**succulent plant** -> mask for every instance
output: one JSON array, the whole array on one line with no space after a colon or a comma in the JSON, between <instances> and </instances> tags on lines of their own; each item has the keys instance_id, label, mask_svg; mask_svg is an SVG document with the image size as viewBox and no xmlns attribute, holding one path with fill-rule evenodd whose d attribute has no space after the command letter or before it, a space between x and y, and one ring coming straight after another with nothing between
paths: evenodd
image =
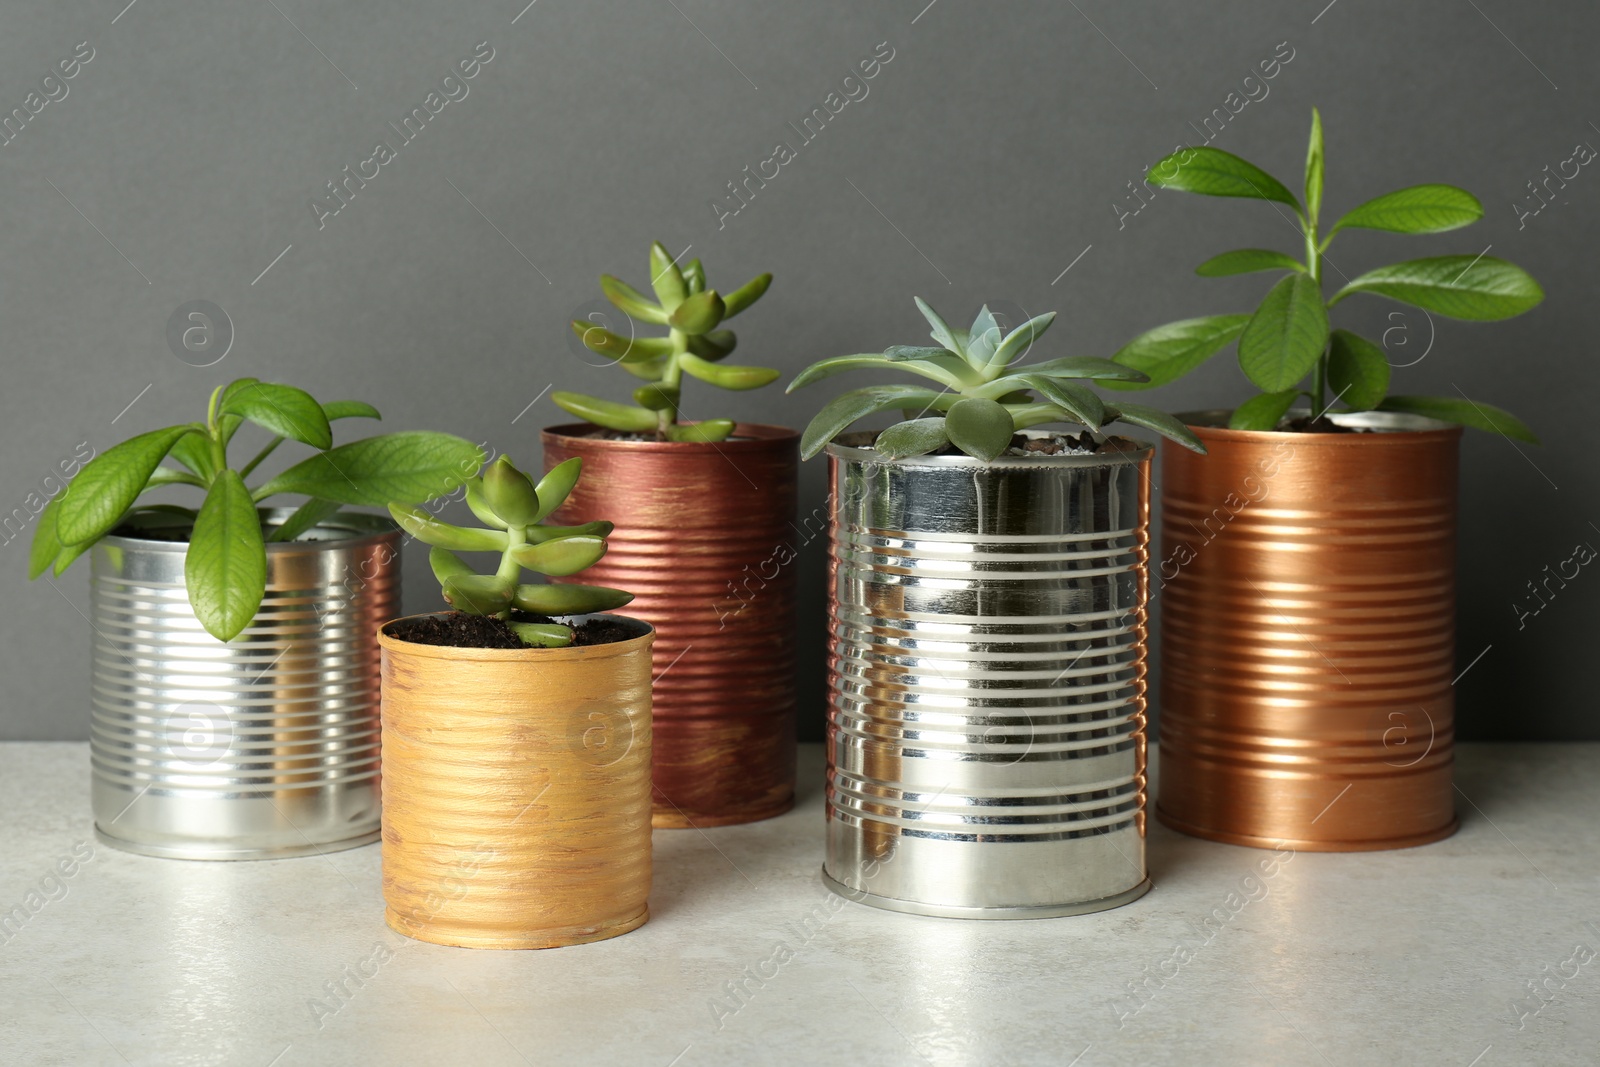
<instances>
[{"instance_id":1,"label":"succulent plant","mask_svg":"<svg viewBox=\"0 0 1600 1067\"><path fill-rule=\"evenodd\" d=\"M847 392L827 404L810 423L802 438L802 456L808 460L853 422L877 412L901 408L907 419L879 433L873 448L892 459L922 455L953 445L974 458L989 461L1006 451L1018 430L1053 422L1079 423L1096 431L1117 420L1145 427L1198 452L1206 451L1196 436L1176 418L1148 406L1126 403L1113 406L1079 382L1083 380L1145 381L1144 373L1099 357L1066 357L1030 365L1016 365L1055 319L1054 311L1036 317L1006 332L986 305L968 330L952 329L929 304L915 298L939 347L892 346L883 352L830 357L808 367L787 387L789 391L848 370L875 368L903 370L936 383L941 389L906 385L869 387Z\"/></svg>"},{"instance_id":2,"label":"succulent plant","mask_svg":"<svg viewBox=\"0 0 1600 1067\"><path fill-rule=\"evenodd\" d=\"M601 289L611 302L636 322L669 328L667 337L625 337L590 322L575 319L570 326L588 349L613 360L645 383L634 390L632 406L561 390L551 394L555 403L572 414L604 428L625 433L654 433L661 441L714 442L726 439L734 431L734 420L719 418L690 423L679 422L682 381L684 374L725 390L748 390L768 385L781 374L777 369L721 364L737 345L734 333L720 325L750 306L766 292L773 276L764 273L725 295L707 287L703 267L697 258L680 269L660 241L650 245L651 285L657 299L653 301L623 281L609 275L601 275Z\"/></svg>"},{"instance_id":3,"label":"succulent plant","mask_svg":"<svg viewBox=\"0 0 1600 1067\"><path fill-rule=\"evenodd\" d=\"M581 474L581 459L572 458L551 469L537 485L502 455L465 483L466 502L484 528L463 527L441 522L425 509L399 501L388 506L392 517L408 532L430 546L429 562L447 603L463 613L500 618L529 646L560 647L573 642L572 628L559 623L533 623L512 619L514 609L543 616L571 616L611 610L631 602L633 594L616 589L575 584L525 584L520 581L523 568L547 576L570 576L594 564L605 554L612 523L599 521L576 526L544 525L544 520L566 500ZM455 553L459 551L498 552L499 565L492 574L479 574Z\"/></svg>"}]
</instances>

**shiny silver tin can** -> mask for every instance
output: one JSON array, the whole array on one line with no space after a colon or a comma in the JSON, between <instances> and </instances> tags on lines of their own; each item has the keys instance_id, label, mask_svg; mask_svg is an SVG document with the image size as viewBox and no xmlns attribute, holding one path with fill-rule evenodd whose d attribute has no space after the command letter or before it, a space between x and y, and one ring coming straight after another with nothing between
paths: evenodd
<instances>
[{"instance_id":1,"label":"shiny silver tin can","mask_svg":"<svg viewBox=\"0 0 1600 1067\"><path fill-rule=\"evenodd\" d=\"M1006 456L986 464L961 455L885 461L869 448L830 445L831 538L826 883L842 895L879 907L925 915L1001 919L1079 914L1120 906L1145 894L1146 627L1150 446L1121 441L1122 450L1081 455Z\"/></svg>"},{"instance_id":2,"label":"shiny silver tin can","mask_svg":"<svg viewBox=\"0 0 1600 1067\"><path fill-rule=\"evenodd\" d=\"M94 643L91 739L92 803L98 838L117 848L153 856L206 860L268 859L334 851L376 841L380 822L380 683L376 627L400 614L399 530L385 517L340 513L294 542L267 545L266 595L256 618L232 642L221 643L204 630L188 603L184 579L185 543L186 527L145 519L140 529L106 537L92 549L91 609ZM289 511L272 511L268 522L286 519Z\"/></svg>"}]
</instances>

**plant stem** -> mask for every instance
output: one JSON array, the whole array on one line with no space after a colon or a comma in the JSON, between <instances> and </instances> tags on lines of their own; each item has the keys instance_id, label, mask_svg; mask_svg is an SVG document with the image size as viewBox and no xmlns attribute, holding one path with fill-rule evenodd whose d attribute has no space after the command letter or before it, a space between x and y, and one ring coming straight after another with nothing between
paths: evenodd
<instances>
[{"instance_id":1,"label":"plant stem","mask_svg":"<svg viewBox=\"0 0 1600 1067\"><path fill-rule=\"evenodd\" d=\"M246 477L284 441L283 437L279 436L274 438L266 445L239 471L241 478Z\"/></svg>"},{"instance_id":2,"label":"plant stem","mask_svg":"<svg viewBox=\"0 0 1600 1067\"><path fill-rule=\"evenodd\" d=\"M668 390L680 390L682 375L679 359L688 352L688 337L681 331L673 327L669 334L675 349L669 357L660 382L661 387ZM678 412L676 404L657 411L658 425L658 435L665 440L669 427L678 424Z\"/></svg>"},{"instance_id":3,"label":"plant stem","mask_svg":"<svg viewBox=\"0 0 1600 1067\"><path fill-rule=\"evenodd\" d=\"M1307 218L1303 222L1307 259L1308 275L1317 288L1321 300L1321 269L1322 249L1318 246L1316 222ZM1328 349L1324 350L1318 357L1312 373L1312 415L1315 419L1323 413L1327 371Z\"/></svg>"}]
</instances>

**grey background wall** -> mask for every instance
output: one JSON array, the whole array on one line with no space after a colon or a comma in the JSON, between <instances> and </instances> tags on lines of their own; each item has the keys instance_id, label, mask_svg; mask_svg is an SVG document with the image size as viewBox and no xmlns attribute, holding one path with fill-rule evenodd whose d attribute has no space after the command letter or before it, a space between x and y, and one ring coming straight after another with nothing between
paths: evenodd
<instances>
[{"instance_id":1,"label":"grey background wall","mask_svg":"<svg viewBox=\"0 0 1600 1067\"><path fill-rule=\"evenodd\" d=\"M732 0L408 0L356 3L103 0L9 5L0 21L0 113L24 109L0 150L0 313L5 323L0 505L14 532L60 460L196 414L213 386L245 373L378 404L389 427L450 429L533 463L539 426L558 420L548 387L622 394L626 376L587 364L569 349L564 321L593 307L603 270L643 284L649 239L702 258L724 287L768 268L778 277L768 298L738 321L746 358L794 371L817 357L920 339L913 293L968 319L983 301L1062 314L1047 341L1052 353L1110 354L1131 334L1172 318L1250 308L1261 279L1198 280L1191 267L1216 251L1254 244L1296 249L1286 221L1263 204L1133 193L1142 169L1213 118L1214 142L1296 182L1311 105L1321 106L1327 132L1330 213L1399 186L1435 179L1469 186L1487 205L1484 223L1434 239L1351 232L1336 248L1346 273L1403 257L1488 250L1527 266L1547 287L1547 303L1527 317L1485 327L1438 321L1380 302L1342 305L1345 324L1388 339L1400 389L1488 398L1530 419L1546 438L1540 449L1473 434L1464 443L1459 652L1462 738L1598 738L1590 669L1600 578L1582 572L1536 613L1527 588L1584 542L1599 545L1592 315L1600 176L1582 170L1536 214L1530 186L1600 136L1594 44L1600 13L1584 2L1514 5L1501 0L1296 0L1011 2L737 3ZM0 547L1 738L84 738L89 690L86 574L26 583L27 528ZM174 309L200 298L224 308L236 333L225 359L202 369L174 356L165 332ZM802 551L805 735L821 729L822 546ZM799 394L692 395L694 410L801 426L832 384ZM1245 394L1231 355L1153 397L1171 409L1228 406ZM483 41L493 55L409 144L390 130ZM309 205L382 139L397 155L334 216ZM793 130L869 56L892 54L809 144ZM783 142L796 153L735 215L728 188ZM435 604L423 558L407 561L408 610ZM803 513L823 504L821 463L805 470ZM91 56L69 81L39 84L74 52ZM1274 54L1284 58L1271 81L1244 81Z\"/></svg>"}]
</instances>

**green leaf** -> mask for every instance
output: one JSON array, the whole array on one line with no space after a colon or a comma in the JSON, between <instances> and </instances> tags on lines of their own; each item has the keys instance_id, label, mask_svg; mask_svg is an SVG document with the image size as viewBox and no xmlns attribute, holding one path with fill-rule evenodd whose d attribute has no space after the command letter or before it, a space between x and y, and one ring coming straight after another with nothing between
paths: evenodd
<instances>
[{"instance_id":1,"label":"green leaf","mask_svg":"<svg viewBox=\"0 0 1600 1067\"><path fill-rule=\"evenodd\" d=\"M706 287L704 268L700 259L696 258L684 264L682 270L687 288L691 294L704 291Z\"/></svg>"},{"instance_id":2,"label":"green leaf","mask_svg":"<svg viewBox=\"0 0 1600 1067\"><path fill-rule=\"evenodd\" d=\"M1043 399L1057 406L1073 419L1093 429L1099 429L1106 416L1104 403L1095 393L1083 386L1037 374L1020 374L1015 376L1032 389Z\"/></svg>"},{"instance_id":3,"label":"green leaf","mask_svg":"<svg viewBox=\"0 0 1600 1067\"><path fill-rule=\"evenodd\" d=\"M529 543L541 543L548 540L581 535L608 538L614 529L614 524L608 521L597 520L573 526L545 525L534 525L529 527L526 532Z\"/></svg>"},{"instance_id":4,"label":"green leaf","mask_svg":"<svg viewBox=\"0 0 1600 1067\"><path fill-rule=\"evenodd\" d=\"M261 604L265 591L266 561L261 525L251 494L236 471L224 470L217 476L197 516L185 557L185 581L189 602L205 630L220 641L229 642L251 622Z\"/></svg>"},{"instance_id":5,"label":"green leaf","mask_svg":"<svg viewBox=\"0 0 1600 1067\"><path fill-rule=\"evenodd\" d=\"M879 453L890 459L897 459L925 455L945 447L950 442L943 417L913 419L898 423L882 431L875 440L873 447Z\"/></svg>"},{"instance_id":6,"label":"green leaf","mask_svg":"<svg viewBox=\"0 0 1600 1067\"><path fill-rule=\"evenodd\" d=\"M1229 429L1255 431L1274 431L1296 399L1303 394L1302 390L1291 388L1279 392L1259 394L1237 407L1229 418Z\"/></svg>"},{"instance_id":7,"label":"green leaf","mask_svg":"<svg viewBox=\"0 0 1600 1067\"><path fill-rule=\"evenodd\" d=\"M565 647L571 644L574 638L571 628L558 624L545 624L521 622L512 620L507 622L507 626L528 646L550 648Z\"/></svg>"},{"instance_id":8,"label":"green leaf","mask_svg":"<svg viewBox=\"0 0 1600 1067\"><path fill-rule=\"evenodd\" d=\"M508 528L508 524L491 509L483 495L481 477L474 477L466 480L464 484L464 495L469 508L479 521L492 528L503 530Z\"/></svg>"},{"instance_id":9,"label":"green leaf","mask_svg":"<svg viewBox=\"0 0 1600 1067\"><path fill-rule=\"evenodd\" d=\"M951 443L970 456L987 462L993 460L1009 448L1016 429L1010 411L996 401L977 398L964 398L952 405L945 417L945 428Z\"/></svg>"},{"instance_id":10,"label":"green leaf","mask_svg":"<svg viewBox=\"0 0 1600 1067\"><path fill-rule=\"evenodd\" d=\"M1292 271L1305 272L1305 266L1289 255L1273 250L1254 248L1245 248L1222 253L1207 260L1195 268L1195 274L1204 277L1222 277L1254 272L1285 269Z\"/></svg>"},{"instance_id":11,"label":"green leaf","mask_svg":"<svg viewBox=\"0 0 1600 1067\"><path fill-rule=\"evenodd\" d=\"M422 507L396 502L388 504L388 512L404 530L426 544L455 551L480 551L503 552L510 542L506 531L461 527L441 522Z\"/></svg>"},{"instance_id":12,"label":"green leaf","mask_svg":"<svg viewBox=\"0 0 1600 1067\"><path fill-rule=\"evenodd\" d=\"M93 542L70 546L63 546L52 565L52 572L54 577L58 577L66 571L74 560L93 547Z\"/></svg>"},{"instance_id":13,"label":"green leaf","mask_svg":"<svg viewBox=\"0 0 1600 1067\"><path fill-rule=\"evenodd\" d=\"M341 419L355 417L362 417L381 420L382 416L378 410L370 404L355 400L342 400L321 404L326 419L330 422Z\"/></svg>"},{"instance_id":14,"label":"green leaf","mask_svg":"<svg viewBox=\"0 0 1600 1067\"><path fill-rule=\"evenodd\" d=\"M720 361L735 350L737 340L733 331L726 329L718 329L702 335L694 335L687 338L688 351L709 362Z\"/></svg>"},{"instance_id":15,"label":"green leaf","mask_svg":"<svg viewBox=\"0 0 1600 1067\"><path fill-rule=\"evenodd\" d=\"M442 587L448 580L466 577L475 573L469 565L453 552L438 546L430 547L428 558L431 570Z\"/></svg>"},{"instance_id":16,"label":"green leaf","mask_svg":"<svg viewBox=\"0 0 1600 1067\"><path fill-rule=\"evenodd\" d=\"M195 429L191 424L150 431L116 445L92 459L68 485L61 495L57 518L57 535L63 545L76 545L96 541L113 529L146 486L152 474L177 441Z\"/></svg>"},{"instance_id":17,"label":"green leaf","mask_svg":"<svg viewBox=\"0 0 1600 1067\"><path fill-rule=\"evenodd\" d=\"M1366 202L1341 218L1330 233L1346 228L1361 228L1409 234L1425 234L1449 231L1471 224L1483 216L1483 207L1475 196L1463 189L1445 184L1423 184L1395 191Z\"/></svg>"},{"instance_id":18,"label":"green leaf","mask_svg":"<svg viewBox=\"0 0 1600 1067\"><path fill-rule=\"evenodd\" d=\"M361 506L384 506L393 501L411 502L427 500L450 493L478 470L485 459L482 450L472 442L453 435L424 431L409 431L364 438L317 454L283 471L253 493L257 501L279 493L298 493Z\"/></svg>"},{"instance_id":19,"label":"green leaf","mask_svg":"<svg viewBox=\"0 0 1600 1067\"><path fill-rule=\"evenodd\" d=\"M804 369L786 388L786 393L846 371L865 368L904 369L952 388L959 388L962 382L947 370L933 363L921 360L895 360L883 355L865 353L830 357L819 361ZM931 352L943 350L927 349Z\"/></svg>"},{"instance_id":20,"label":"green leaf","mask_svg":"<svg viewBox=\"0 0 1600 1067\"><path fill-rule=\"evenodd\" d=\"M665 325L668 319L668 314L665 310L632 287L619 279L606 274L601 274L600 281L602 292L612 303L626 314L635 319L657 325Z\"/></svg>"},{"instance_id":21,"label":"green leaf","mask_svg":"<svg viewBox=\"0 0 1600 1067\"><path fill-rule=\"evenodd\" d=\"M675 424L668 427L667 436L670 441L684 443L716 443L727 439L737 426L731 419L708 419L695 423Z\"/></svg>"},{"instance_id":22,"label":"green leaf","mask_svg":"<svg viewBox=\"0 0 1600 1067\"><path fill-rule=\"evenodd\" d=\"M737 391L755 389L769 384L782 374L779 370L750 366L711 363L689 353L679 356L679 366L683 371L696 378L723 389Z\"/></svg>"},{"instance_id":23,"label":"green leaf","mask_svg":"<svg viewBox=\"0 0 1600 1067\"><path fill-rule=\"evenodd\" d=\"M658 418L655 412L639 407L620 404L580 394L562 391L551 393L551 400L559 407L580 418L599 426L621 432L654 432L657 428Z\"/></svg>"},{"instance_id":24,"label":"green leaf","mask_svg":"<svg viewBox=\"0 0 1600 1067\"><path fill-rule=\"evenodd\" d=\"M1030 319L1019 326L1006 336L996 349L989 363L991 369L1007 367L1028 350L1035 340L1045 332L1053 322L1056 316L1056 312L1048 312Z\"/></svg>"},{"instance_id":25,"label":"green leaf","mask_svg":"<svg viewBox=\"0 0 1600 1067\"><path fill-rule=\"evenodd\" d=\"M771 273L763 273L724 297L725 309L723 318L731 318L746 309L766 292L772 280Z\"/></svg>"},{"instance_id":26,"label":"green leaf","mask_svg":"<svg viewBox=\"0 0 1600 1067\"><path fill-rule=\"evenodd\" d=\"M536 572L551 576L567 576L583 570L597 562L604 556L608 545L603 538L579 535L549 540L536 544L524 544L511 549L511 556L520 565Z\"/></svg>"},{"instance_id":27,"label":"green leaf","mask_svg":"<svg viewBox=\"0 0 1600 1067\"><path fill-rule=\"evenodd\" d=\"M1025 365L1015 373L1041 374L1056 378L1093 380L1109 382L1125 382L1144 383L1148 377L1142 370L1099 357L1075 356L1061 358L1034 365Z\"/></svg>"},{"instance_id":28,"label":"green leaf","mask_svg":"<svg viewBox=\"0 0 1600 1067\"><path fill-rule=\"evenodd\" d=\"M652 242L649 255L651 284L663 308L670 314L688 294L687 286L682 273L665 247L659 242Z\"/></svg>"},{"instance_id":29,"label":"green leaf","mask_svg":"<svg viewBox=\"0 0 1600 1067\"><path fill-rule=\"evenodd\" d=\"M541 523L564 503L579 480L582 468L582 458L574 456L551 468L537 484L536 489L541 509L533 522Z\"/></svg>"},{"instance_id":30,"label":"green leaf","mask_svg":"<svg viewBox=\"0 0 1600 1067\"><path fill-rule=\"evenodd\" d=\"M1378 406L1378 410L1412 413L1473 428L1488 430L1510 438L1536 444L1541 443L1533 430L1515 416L1497 407L1465 398L1444 398L1413 396L1388 396Z\"/></svg>"},{"instance_id":31,"label":"green leaf","mask_svg":"<svg viewBox=\"0 0 1600 1067\"><path fill-rule=\"evenodd\" d=\"M1282 183L1254 165L1230 153L1207 146L1183 149L1166 157L1149 168L1146 180L1159 187L1215 196L1253 198L1284 203L1300 211L1299 202Z\"/></svg>"},{"instance_id":32,"label":"green leaf","mask_svg":"<svg viewBox=\"0 0 1600 1067\"><path fill-rule=\"evenodd\" d=\"M1496 321L1520 315L1539 304L1545 296L1540 286L1528 273L1513 264L1495 257L1452 255L1407 261L1367 272L1352 280L1329 301L1330 306L1353 292L1371 292L1451 317L1471 321Z\"/></svg>"},{"instance_id":33,"label":"green leaf","mask_svg":"<svg viewBox=\"0 0 1600 1067\"><path fill-rule=\"evenodd\" d=\"M287 385L258 382L249 385L223 398L221 413L240 416L280 436L301 442L319 449L329 448L332 444L331 428L321 404L303 390Z\"/></svg>"},{"instance_id":34,"label":"green leaf","mask_svg":"<svg viewBox=\"0 0 1600 1067\"><path fill-rule=\"evenodd\" d=\"M448 604L465 613L479 615L497 615L508 610L515 593L516 586L515 582L490 575L467 574L462 576L448 578L441 583L441 593Z\"/></svg>"},{"instance_id":35,"label":"green leaf","mask_svg":"<svg viewBox=\"0 0 1600 1067\"><path fill-rule=\"evenodd\" d=\"M200 478L208 484L215 473L215 465L209 435L197 427L189 434L180 438L169 451L170 457L187 467Z\"/></svg>"},{"instance_id":36,"label":"green leaf","mask_svg":"<svg viewBox=\"0 0 1600 1067\"><path fill-rule=\"evenodd\" d=\"M40 514L30 546L28 569L28 580L35 579L51 566L64 547L57 536L56 524L61 494L50 499Z\"/></svg>"},{"instance_id":37,"label":"green leaf","mask_svg":"<svg viewBox=\"0 0 1600 1067\"><path fill-rule=\"evenodd\" d=\"M1361 336L1342 329L1337 329L1332 332L1328 368L1328 384L1335 391L1336 397L1353 410L1368 410L1378 406L1388 391L1391 369L1383 351L1376 345Z\"/></svg>"},{"instance_id":38,"label":"green leaf","mask_svg":"<svg viewBox=\"0 0 1600 1067\"><path fill-rule=\"evenodd\" d=\"M1305 167L1305 178L1304 189L1307 215L1314 225L1318 218L1322 201L1324 181L1324 142L1320 112L1314 106L1312 124Z\"/></svg>"},{"instance_id":39,"label":"green leaf","mask_svg":"<svg viewBox=\"0 0 1600 1067\"><path fill-rule=\"evenodd\" d=\"M637 364L672 354L675 350L671 339L646 337L625 338L603 327L581 320L573 320L570 326L586 347L595 352L625 364Z\"/></svg>"},{"instance_id":40,"label":"green leaf","mask_svg":"<svg viewBox=\"0 0 1600 1067\"><path fill-rule=\"evenodd\" d=\"M540 501L531 478L513 465L507 456L502 455L487 466L481 476L481 488L483 499L492 511L511 527L524 527L538 521L542 513Z\"/></svg>"},{"instance_id":41,"label":"green leaf","mask_svg":"<svg viewBox=\"0 0 1600 1067\"><path fill-rule=\"evenodd\" d=\"M164 466L158 466L147 482L144 491L175 484L183 484L206 488L206 483L193 474L173 468Z\"/></svg>"},{"instance_id":42,"label":"green leaf","mask_svg":"<svg viewBox=\"0 0 1600 1067\"><path fill-rule=\"evenodd\" d=\"M1132 403L1122 403L1117 406L1106 405L1106 422L1123 421L1152 430L1164 437L1200 454L1207 452L1205 446L1189 427L1170 414L1145 405Z\"/></svg>"},{"instance_id":43,"label":"green leaf","mask_svg":"<svg viewBox=\"0 0 1600 1067\"><path fill-rule=\"evenodd\" d=\"M634 598L632 593L612 588L577 584L523 584L518 586L512 605L523 611L550 616L584 615L615 610L631 602Z\"/></svg>"},{"instance_id":44,"label":"green leaf","mask_svg":"<svg viewBox=\"0 0 1600 1067\"><path fill-rule=\"evenodd\" d=\"M932 307L919 297L914 297L915 304L932 329L931 334L933 340L946 349L952 351L965 358L965 346L964 337L959 340L956 333Z\"/></svg>"},{"instance_id":45,"label":"green leaf","mask_svg":"<svg viewBox=\"0 0 1600 1067\"><path fill-rule=\"evenodd\" d=\"M809 459L819 453L837 435L859 419L878 412L896 408L932 407L943 395L924 388L909 386L878 386L854 390L840 395L825 405L811 421L802 435L801 452L803 459Z\"/></svg>"},{"instance_id":46,"label":"green leaf","mask_svg":"<svg viewBox=\"0 0 1600 1067\"><path fill-rule=\"evenodd\" d=\"M704 334L716 327L724 318L725 304L721 296L714 289L687 296L672 313L668 320L668 325L675 329L691 335Z\"/></svg>"},{"instance_id":47,"label":"green leaf","mask_svg":"<svg viewBox=\"0 0 1600 1067\"><path fill-rule=\"evenodd\" d=\"M312 498L299 507L284 522L273 528L266 537L267 542L290 542L337 512L341 506L338 502L316 498Z\"/></svg>"},{"instance_id":48,"label":"green leaf","mask_svg":"<svg viewBox=\"0 0 1600 1067\"><path fill-rule=\"evenodd\" d=\"M1132 339L1112 357L1115 362L1141 372L1148 377L1145 381L1132 384L1109 382L1107 387L1117 389L1144 389L1166 384L1187 374L1219 351L1242 333L1252 316L1246 314L1228 314L1176 321L1153 329Z\"/></svg>"},{"instance_id":49,"label":"green leaf","mask_svg":"<svg viewBox=\"0 0 1600 1067\"><path fill-rule=\"evenodd\" d=\"M651 383L659 382L663 379L670 356L662 356L637 363L625 363L615 364L635 377Z\"/></svg>"},{"instance_id":50,"label":"green leaf","mask_svg":"<svg viewBox=\"0 0 1600 1067\"><path fill-rule=\"evenodd\" d=\"M662 411L677 412L681 401L681 389L677 387L668 387L658 381L638 387L632 393L632 397L636 404L645 409L658 412Z\"/></svg>"},{"instance_id":51,"label":"green leaf","mask_svg":"<svg viewBox=\"0 0 1600 1067\"><path fill-rule=\"evenodd\" d=\"M1273 286L1240 335L1238 343L1239 362L1247 377L1263 391L1277 392L1293 387L1315 366L1327 343L1329 329L1326 311L1318 284L1305 274L1287 275Z\"/></svg>"},{"instance_id":52,"label":"green leaf","mask_svg":"<svg viewBox=\"0 0 1600 1067\"><path fill-rule=\"evenodd\" d=\"M964 355L968 364L976 370L983 371L988 367L1003 338L1001 327L988 306L984 305L980 310L968 332Z\"/></svg>"}]
</instances>

